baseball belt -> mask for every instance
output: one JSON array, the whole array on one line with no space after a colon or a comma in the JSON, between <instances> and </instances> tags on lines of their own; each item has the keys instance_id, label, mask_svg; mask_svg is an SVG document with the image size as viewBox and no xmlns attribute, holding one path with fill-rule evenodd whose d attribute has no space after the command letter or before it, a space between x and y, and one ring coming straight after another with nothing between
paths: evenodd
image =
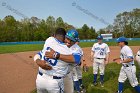
<instances>
[{"instance_id":1,"label":"baseball belt","mask_svg":"<svg viewBox=\"0 0 140 93\"><path fill-rule=\"evenodd\" d=\"M129 67L130 65L125 64L121 64L125 67ZM134 64L131 64L131 66L134 66Z\"/></svg>"},{"instance_id":2,"label":"baseball belt","mask_svg":"<svg viewBox=\"0 0 140 93\"><path fill-rule=\"evenodd\" d=\"M53 76L53 79L61 79L62 77ZM39 75L41 75L42 77L43 73L39 71L39 73L38 71Z\"/></svg>"},{"instance_id":3,"label":"baseball belt","mask_svg":"<svg viewBox=\"0 0 140 93\"><path fill-rule=\"evenodd\" d=\"M106 59L104 58L95 58L98 59Z\"/></svg>"}]
</instances>

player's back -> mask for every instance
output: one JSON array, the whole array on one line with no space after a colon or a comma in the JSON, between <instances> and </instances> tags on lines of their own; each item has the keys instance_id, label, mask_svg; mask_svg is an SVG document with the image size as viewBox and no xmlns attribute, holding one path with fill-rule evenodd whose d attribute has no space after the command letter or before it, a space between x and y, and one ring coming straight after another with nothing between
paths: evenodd
<instances>
[{"instance_id":1,"label":"player's back","mask_svg":"<svg viewBox=\"0 0 140 93\"><path fill-rule=\"evenodd\" d=\"M51 47L54 51L60 52L58 53L62 54L67 55L71 54L70 49L63 43L56 39L52 37L51 37L47 39L43 49L42 52L42 60L46 60L52 67L52 70L42 71L44 72L48 75L62 77L66 75L68 70L68 66L69 64L61 60L51 59L47 58L44 56L46 51L49 51ZM43 70L41 68L38 70Z\"/></svg>"}]
</instances>

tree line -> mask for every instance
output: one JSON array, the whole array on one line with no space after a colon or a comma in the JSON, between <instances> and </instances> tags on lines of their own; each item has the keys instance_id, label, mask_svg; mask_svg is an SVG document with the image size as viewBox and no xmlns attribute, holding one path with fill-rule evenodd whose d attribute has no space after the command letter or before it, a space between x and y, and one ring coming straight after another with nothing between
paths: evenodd
<instances>
[{"instance_id":1,"label":"tree line","mask_svg":"<svg viewBox=\"0 0 140 93\"><path fill-rule=\"evenodd\" d=\"M63 21L64 20L60 17L59 17L55 20L56 19L52 16L49 16L46 20L42 19L38 19L37 17L32 17L29 19L23 19L19 21L14 18L13 16L9 15L2 20L0 18L0 42L23 41L40 41L44 40L53 34L55 30L59 27L65 28L66 30L71 29L75 29L75 27L74 26L67 23ZM82 28L79 28L77 29L80 34L81 35L79 35L81 39L91 39L96 37L95 34L95 29L92 27L88 27L85 23Z\"/></svg>"},{"instance_id":2,"label":"tree line","mask_svg":"<svg viewBox=\"0 0 140 93\"><path fill-rule=\"evenodd\" d=\"M112 33L114 38L116 38L123 35L123 36L128 37L134 38L135 37L140 37L140 9L133 9L133 11L128 12L124 12L117 15L115 19L113 24L109 25L105 28L101 29L98 31L97 31L92 27L90 27L86 24L82 24L84 25L80 28L76 28L72 25L65 22L63 20L60 16L56 20L53 16L49 16L46 20L44 19L40 19L36 17L34 17L22 19L20 21L15 19L13 16L9 15L4 18L5 19L0 19L0 42L5 42L24 41L43 41L54 33L55 29L59 27L65 28L66 30L71 29L76 29L79 33L79 38L82 39L94 39L96 38L98 34Z\"/></svg>"}]
</instances>

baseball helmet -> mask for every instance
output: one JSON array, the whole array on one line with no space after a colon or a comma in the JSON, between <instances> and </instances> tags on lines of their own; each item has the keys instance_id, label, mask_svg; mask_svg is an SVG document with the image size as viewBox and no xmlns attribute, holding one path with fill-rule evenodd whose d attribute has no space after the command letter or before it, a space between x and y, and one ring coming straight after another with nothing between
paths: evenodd
<instances>
[{"instance_id":1,"label":"baseball helmet","mask_svg":"<svg viewBox=\"0 0 140 93\"><path fill-rule=\"evenodd\" d=\"M128 42L126 38L124 37L119 37L117 40L117 42Z\"/></svg>"},{"instance_id":2,"label":"baseball helmet","mask_svg":"<svg viewBox=\"0 0 140 93\"><path fill-rule=\"evenodd\" d=\"M103 36L99 35L98 37L97 35L97 39L103 39Z\"/></svg>"},{"instance_id":3,"label":"baseball helmet","mask_svg":"<svg viewBox=\"0 0 140 93\"><path fill-rule=\"evenodd\" d=\"M72 29L70 31L69 29L65 36L67 38L68 38L73 41L76 42L79 40L78 36L78 32L76 30Z\"/></svg>"}]
</instances>

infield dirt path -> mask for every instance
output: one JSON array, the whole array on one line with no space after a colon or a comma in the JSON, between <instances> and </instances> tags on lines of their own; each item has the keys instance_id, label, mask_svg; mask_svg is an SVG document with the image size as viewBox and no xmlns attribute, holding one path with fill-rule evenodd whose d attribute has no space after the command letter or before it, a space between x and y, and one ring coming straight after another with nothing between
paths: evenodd
<instances>
[{"instance_id":1,"label":"infield dirt path","mask_svg":"<svg viewBox=\"0 0 140 93\"><path fill-rule=\"evenodd\" d=\"M28 57L31 56L35 56L33 55L37 53L37 51L32 51L28 52L12 53L4 54L0 54L0 93L30 93L34 88L35 90L35 81L37 73L37 67L36 63L33 62L33 58ZM83 48L84 53L85 57L85 61L88 66L92 66L92 62L90 62L90 56L91 48ZM117 47L112 46L110 47L111 53L110 58L110 62L112 62L112 59L115 57L119 57L119 52L120 48L116 46ZM133 46L131 47L135 55L140 46Z\"/></svg>"}]
</instances>

